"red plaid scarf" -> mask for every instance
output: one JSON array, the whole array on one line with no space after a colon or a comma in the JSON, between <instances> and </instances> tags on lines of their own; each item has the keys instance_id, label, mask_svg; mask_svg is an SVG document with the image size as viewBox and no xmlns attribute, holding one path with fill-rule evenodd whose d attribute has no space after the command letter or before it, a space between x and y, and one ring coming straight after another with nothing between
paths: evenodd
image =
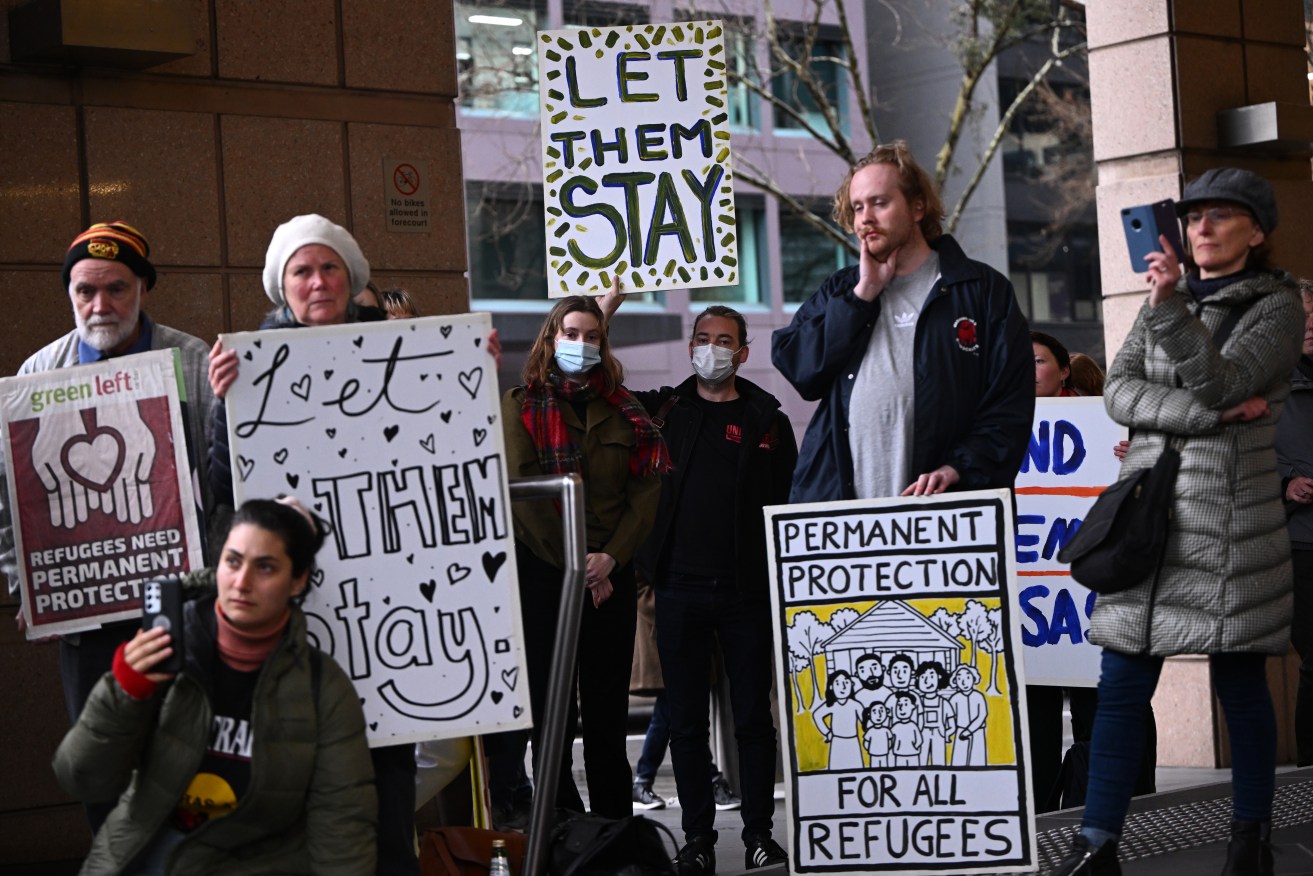
<instances>
[{"instance_id":1,"label":"red plaid scarf","mask_svg":"<svg viewBox=\"0 0 1313 876\"><path fill-rule=\"evenodd\" d=\"M544 472L550 474L583 473L583 455L571 438L561 415L558 396L569 402L586 401L602 394L600 373L595 369L587 383L576 383L551 374L548 385L532 384L526 387L522 407L522 420L535 446L539 462ZM641 404L622 386L604 399L628 418L634 427L636 442L630 457L630 474L634 477L642 477L652 473L666 473L672 466L664 439Z\"/></svg>"}]
</instances>

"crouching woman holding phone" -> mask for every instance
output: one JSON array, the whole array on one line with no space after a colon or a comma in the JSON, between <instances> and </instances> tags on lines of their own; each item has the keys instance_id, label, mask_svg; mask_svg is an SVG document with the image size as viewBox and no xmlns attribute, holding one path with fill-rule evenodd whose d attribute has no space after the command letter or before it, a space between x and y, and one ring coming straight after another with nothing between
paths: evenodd
<instances>
[{"instance_id":1,"label":"crouching woman holding phone","mask_svg":"<svg viewBox=\"0 0 1313 876\"><path fill-rule=\"evenodd\" d=\"M377 802L360 701L342 669L307 642L305 618L297 604L305 590L324 531L296 499L248 501L235 514L216 569L188 575L189 598L184 607L183 668L176 676L152 671L173 654L173 639L163 629L142 630L116 653L112 670L97 685L79 719L60 745L53 764L62 787L87 802L118 802L95 838L81 874L144 874L238 872L246 874L374 874Z\"/></svg>"}]
</instances>

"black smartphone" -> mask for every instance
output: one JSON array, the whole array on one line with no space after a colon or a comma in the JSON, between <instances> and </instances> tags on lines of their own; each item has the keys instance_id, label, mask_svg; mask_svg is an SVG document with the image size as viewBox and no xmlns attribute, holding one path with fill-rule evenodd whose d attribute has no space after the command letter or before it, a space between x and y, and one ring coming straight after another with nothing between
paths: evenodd
<instances>
[{"instance_id":1,"label":"black smartphone","mask_svg":"<svg viewBox=\"0 0 1313 876\"><path fill-rule=\"evenodd\" d=\"M1175 210L1175 202L1169 199L1152 204L1123 208L1121 214L1126 241L1132 268L1137 273L1144 273L1149 269L1144 257L1151 252L1162 251L1162 246L1159 240L1160 235L1167 238L1179 261L1184 261L1184 250L1180 234L1180 225Z\"/></svg>"},{"instance_id":2,"label":"black smartphone","mask_svg":"<svg viewBox=\"0 0 1313 876\"><path fill-rule=\"evenodd\" d=\"M152 668L152 672L176 674L182 670L183 662L184 633L182 584L178 578L165 578L147 581L144 585L142 627L147 630L158 627L165 629L171 637L172 653L168 659Z\"/></svg>"}]
</instances>

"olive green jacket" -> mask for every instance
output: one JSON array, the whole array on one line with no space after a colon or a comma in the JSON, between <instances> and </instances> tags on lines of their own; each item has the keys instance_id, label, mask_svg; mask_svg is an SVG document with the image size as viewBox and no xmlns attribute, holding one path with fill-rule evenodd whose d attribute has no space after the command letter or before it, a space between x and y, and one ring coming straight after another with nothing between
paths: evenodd
<instances>
[{"instance_id":1,"label":"olive green jacket","mask_svg":"<svg viewBox=\"0 0 1313 876\"><path fill-rule=\"evenodd\" d=\"M374 876L377 799L360 701L345 673L325 654L310 655L304 615L294 606L287 633L260 671L251 708L254 737L249 786L233 812L205 823L187 835L170 853L168 873L331 874ZM95 687L78 721L61 743L53 764L62 788L86 802L119 801L95 837L81 874L120 874L168 822L201 763L211 732L212 712L205 681L217 656L213 595L186 603L186 661L184 671L145 700L133 699L108 672Z\"/></svg>"},{"instance_id":2,"label":"olive green jacket","mask_svg":"<svg viewBox=\"0 0 1313 876\"><path fill-rule=\"evenodd\" d=\"M603 399L594 397L587 405L587 423L582 423L569 403L560 404L562 419L584 458L585 517L588 551L608 553L621 567L632 560L655 522L661 484L657 474L634 479L630 474L630 456L636 442L633 425L623 413ZM515 535L538 557L561 569L564 565L563 534L560 514L552 500L519 501L513 505ZM502 413L509 478L544 475L536 451L522 418L524 387L514 387L503 396Z\"/></svg>"}]
</instances>

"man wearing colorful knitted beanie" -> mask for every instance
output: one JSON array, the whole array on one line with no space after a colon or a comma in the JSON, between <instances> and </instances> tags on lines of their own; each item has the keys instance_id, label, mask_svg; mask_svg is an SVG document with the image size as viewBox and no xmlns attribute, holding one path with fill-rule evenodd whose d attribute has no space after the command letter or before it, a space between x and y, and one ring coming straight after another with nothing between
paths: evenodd
<instances>
[{"instance_id":1,"label":"man wearing colorful knitted beanie","mask_svg":"<svg viewBox=\"0 0 1313 876\"><path fill-rule=\"evenodd\" d=\"M150 247L142 232L122 221L94 224L74 239L63 259L62 284L70 299L75 329L32 354L19 369L19 375L49 371L154 350L174 348L180 349L187 402L183 405L183 423L196 465L203 465L209 441L208 415L212 394L207 378L208 345L193 336L154 322L142 308L156 282L156 271L150 260ZM75 724L93 686L110 669L114 651L138 629L139 621L125 621L61 638L61 676L70 722ZM0 456L0 568L9 578L11 591L18 587L14 537L3 462ZM98 829L111 805L87 807L93 832ZM196 472L194 481L203 491L207 482L203 472Z\"/></svg>"}]
</instances>

